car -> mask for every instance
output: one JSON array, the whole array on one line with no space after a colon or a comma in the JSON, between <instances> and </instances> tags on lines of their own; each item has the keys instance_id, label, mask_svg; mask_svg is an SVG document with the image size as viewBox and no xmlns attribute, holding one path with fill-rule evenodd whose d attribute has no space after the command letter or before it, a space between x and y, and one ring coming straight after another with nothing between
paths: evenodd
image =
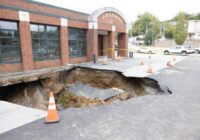
<instances>
[{"instance_id":1,"label":"car","mask_svg":"<svg viewBox=\"0 0 200 140\"><path fill-rule=\"evenodd\" d=\"M195 51L192 46L187 45L183 46L181 46L177 45L177 46L170 47L169 49L166 49L162 52L165 54L185 54L183 55L194 53Z\"/></svg>"},{"instance_id":2,"label":"car","mask_svg":"<svg viewBox=\"0 0 200 140\"><path fill-rule=\"evenodd\" d=\"M153 49L149 47L140 47L135 51L138 53L142 53L155 54L156 53L155 49Z\"/></svg>"},{"instance_id":3,"label":"car","mask_svg":"<svg viewBox=\"0 0 200 140\"><path fill-rule=\"evenodd\" d=\"M200 54L200 48L195 48L195 52L198 54Z\"/></svg>"}]
</instances>

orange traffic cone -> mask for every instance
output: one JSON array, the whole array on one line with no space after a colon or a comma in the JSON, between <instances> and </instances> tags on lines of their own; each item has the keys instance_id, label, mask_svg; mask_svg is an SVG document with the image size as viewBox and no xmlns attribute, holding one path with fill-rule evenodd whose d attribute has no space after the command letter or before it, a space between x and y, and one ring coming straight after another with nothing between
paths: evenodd
<instances>
[{"instance_id":1,"label":"orange traffic cone","mask_svg":"<svg viewBox=\"0 0 200 140\"><path fill-rule=\"evenodd\" d=\"M152 67L150 66L149 65L147 72L148 73L153 73Z\"/></svg>"},{"instance_id":2,"label":"orange traffic cone","mask_svg":"<svg viewBox=\"0 0 200 140\"><path fill-rule=\"evenodd\" d=\"M120 54L117 58L117 61L120 62L121 62L121 59Z\"/></svg>"},{"instance_id":3,"label":"orange traffic cone","mask_svg":"<svg viewBox=\"0 0 200 140\"><path fill-rule=\"evenodd\" d=\"M173 63L172 65L170 61L168 61L167 64L167 66L171 66L170 67L174 66Z\"/></svg>"},{"instance_id":4,"label":"orange traffic cone","mask_svg":"<svg viewBox=\"0 0 200 140\"><path fill-rule=\"evenodd\" d=\"M142 61L140 61L139 65L144 65L144 62Z\"/></svg>"},{"instance_id":5,"label":"orange traffic cone","mask_svg":"<svg viewBox=\"0 0 200 140\"><path fill-rule=\"evenodd\" d=\"M103 65L107 65L108 64L107 57L108 56L105 56L102 62Z\"/></svg>"},{"instance_id":6,"label":"orange traffic cone","mask_svg":"<svg viewBox=\"0 0 200 140\"><path fill-rule=\"evenodd\" d=\"M48 112L45 123L53 123L61 121L60 120L60 119L57 112L56 108L55 101L54 97L53 92L50 92L49 97L49 101Z\"/></svg>"}]
</instances>

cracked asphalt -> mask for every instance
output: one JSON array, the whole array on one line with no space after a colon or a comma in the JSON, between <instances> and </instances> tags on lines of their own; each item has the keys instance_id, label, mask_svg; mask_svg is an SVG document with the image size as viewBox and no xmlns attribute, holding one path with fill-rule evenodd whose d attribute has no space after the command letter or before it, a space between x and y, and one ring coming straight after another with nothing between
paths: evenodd
<instances>
[{"instance_id":1,"label":"cracked asphalt","mask_svg":"<svg viewBox=\"0 0 200 140\"><path fill-rule=\"evenodd\" d=\"M0 140L39 140L61 140L65 139L70 140L199 140L200 138L200 73L200 60L198 56L190 56L176 64L176 66L164 69L148 77L157 80L160 85L168 87L172 92L172 94L160 95L150 95L137 97L121 102L114 103L110 105L105 105L94 107L77 109L73 108L65 110L60 113L61 120L60 123L50 124L44 124L44 119L41 119L9 131L0 135Z\"/></svg>"}]
</instances>

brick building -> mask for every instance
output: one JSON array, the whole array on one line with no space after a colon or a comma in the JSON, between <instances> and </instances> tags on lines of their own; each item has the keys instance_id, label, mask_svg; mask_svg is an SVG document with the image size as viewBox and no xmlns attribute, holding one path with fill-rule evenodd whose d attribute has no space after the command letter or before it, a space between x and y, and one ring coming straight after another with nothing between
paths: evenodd
<instances>
[{"instance_id":1,"label":"brick building","mask_svg":"<svg viewBox=\"0 0 200 140\"><path fill-rule=\"evenodd\" d=\"M106 55L110 58L115 58L115 43L118 42L118 55L126 57L127 55L127 48L128 36L126 28L126 24L127 22L121 12L114 8L108 7L97 10L90 14L83 13L54 6L29 0L0 0L0 73L2 73L31 70L44 68L61 66L70 63L77 63L91 61L94 55L97 57Z\"/></svg>"}]
</instances>

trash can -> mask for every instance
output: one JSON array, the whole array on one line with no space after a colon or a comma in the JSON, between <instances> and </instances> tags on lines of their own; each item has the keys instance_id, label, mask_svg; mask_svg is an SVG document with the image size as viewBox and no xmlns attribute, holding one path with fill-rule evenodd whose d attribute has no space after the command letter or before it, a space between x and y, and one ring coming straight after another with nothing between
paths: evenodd
<instances>
[{"instance_id":1,"label":"trash can","mask_svg":"<svg viewBox=\"0 0 200 140\"><path fill-rule=\"evenodd\" d=\"M133 58L133 52L129 52L129 58Z\"/></svg>"}]
</instances>

